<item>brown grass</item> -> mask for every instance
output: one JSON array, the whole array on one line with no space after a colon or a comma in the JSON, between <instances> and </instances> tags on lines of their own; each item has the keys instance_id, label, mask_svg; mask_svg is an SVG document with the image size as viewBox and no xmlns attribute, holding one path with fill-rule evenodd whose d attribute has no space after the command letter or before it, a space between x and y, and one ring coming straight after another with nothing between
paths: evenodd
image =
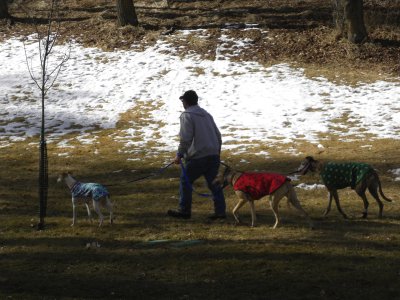
<instances>
[{"instance_id":1,"label":"brown grass","mask_svg":"<svg viewBox=\"0 0 400 300\"><path fill-rule=\"evenodd\" d=\"M112 136L131 125L123 117L116 130L106 130L96 133L98 145L80 145L73 141L74 149L58 149L54 143L49 144L50 178L48 212L45 231L37 231L31 227L37 223L38 198L37 193L37 147L30 145L37 137L0 150L3 161L0 177L0 269L0 295L4 298L11 296L18 299L66 298L85 299L99 298L138 299L183 298L199 299L242 298L259 299L263 297L293 299L357 299L396 298L399 292L398 284L400 208L397 203L385 203L384 219L377 219L377 205L371 200L369 220L361 220L362 203L352 190L340 191L342 207L351 219L344 221L335 209L324 220L320 217L326 206L326 190L297 191L303 206L317 222L316 230L308 230L307 222L283 203L281 209L284 219L281 228L272 231L273 217L266 199L256 202L259 227L249 228L250 217L248 207L244 207L241 214L247 225L235 227L231 214L226 221L208 222L205 217L212 212L212 205L209 199L193 196L193 219L185 221L169 219L165 210L177 207L179 169L172 167L163 174L140 182L109 187L115 206L116 222L114 226L106 224L100 229L86 220L83 206L78 207L78 225L74 228L70 227L71 208L69 192L64 185L55 185L56 174L66 169L73 171L79 180L100 182L107 185L126 182L158 170L174 153L168 153L149 158L145 150L131 154L118 151L122 146ZM340 160L356 160L372 163L379 171L386 195L398 200L399 188L387 171L398 167L400 142L393 140L380 140L341 142L340 137L326 136L325 152L320 153L315 145L300 141L279 147L260 144L260 148L249 149L247 154L239 155L226 151L222 154L225 161L242 170L265 170L286 173L296 169L303 156L296 158L280 152L292 147L306 155L310 154L319 159ZM229 212L237 200L228 188L225 192ZM316 175L307 175L300 181L312 184L320 181ZM251 154L261 149L270 152L271 158L267 159ZM200 179L194 187L200 191L206 191L204 182ZM101 247L86 247L96 241ZM68 157L57 155L67 151ZM132 162L127 158L140 158ZM372 147L360 148L366 144Z\"/></svg>"}]
</instances>

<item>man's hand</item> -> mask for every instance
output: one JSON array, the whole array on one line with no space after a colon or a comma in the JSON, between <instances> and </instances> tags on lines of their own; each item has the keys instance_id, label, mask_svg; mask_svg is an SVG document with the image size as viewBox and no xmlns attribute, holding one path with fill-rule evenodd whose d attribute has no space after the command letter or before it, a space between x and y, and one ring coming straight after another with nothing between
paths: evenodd
<instances>
[{"instance_id":1,"label":"man's hand","mask_svg":"<svg viewBox=\"0 0 400 300\"><path fill-rule=\"evenodd\" d=\"M178 155L177 154L174 160L174 163L179 165L180 163L181 165L181 157Z\"/></svg>"}]
</instances>

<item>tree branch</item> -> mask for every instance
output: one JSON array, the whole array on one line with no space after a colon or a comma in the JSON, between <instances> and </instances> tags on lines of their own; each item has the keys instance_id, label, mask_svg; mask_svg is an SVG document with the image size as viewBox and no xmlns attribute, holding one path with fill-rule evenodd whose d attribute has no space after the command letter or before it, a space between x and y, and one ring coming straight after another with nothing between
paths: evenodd
<instances>
[{"instance_id":1,"label":"tree branch","mask_svg":"<svg viewBox=\"0 0 400 300\"><path fill-rule=\"evenodd\" d=\"M23 45L25 54L26 62L28 70L29 73L31 78L40 90L41 88L38 82L33 73L32 58L31 59L31 66L29 65L28 56L27 54L25 42L23 42Z\"/></svg>"}]
</instances>

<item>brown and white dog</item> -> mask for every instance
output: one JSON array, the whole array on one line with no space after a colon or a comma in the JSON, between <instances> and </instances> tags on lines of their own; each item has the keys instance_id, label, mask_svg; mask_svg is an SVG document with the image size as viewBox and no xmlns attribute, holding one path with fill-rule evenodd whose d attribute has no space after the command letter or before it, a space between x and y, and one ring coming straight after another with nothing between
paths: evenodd
<instances>
[{"instance_id":1,"label":"brown and white dog","mask_svg":"<svg viewBox=\"0 0 400 300\"><path fill-rule=\"evenodd\" d=\"M239 201L232 211L234 217L237 223L241 223L237 211L247 202L249 202L251 211L252 221L251 225L252 227L256 225L256 216L255 212L254 201L268 195L270 196L270 205L275 217L275 223L273 228L276 228L280 222L280 218L278 209L280 200L286 196L289 203L293 205L309 222L311 228L313 228L313 224L310 217L301 206L294 189L290 182L290 179L283 175L272 173L239 172L234 170L227 166L222 173L221 171L213 182L223 188L230 184L234 189Z\"/></svg>"},{"instance_id":2,"label":"brown and white dog","mask_svg":"<svg viewBox=\"0 0 400 300\"><path fill-rule=\"evenodd\" d=\"M110 214L110 224L114 223L113 222L113 209L109 193L106 188L102 185L97 183L82 183L78 181L74 178L68 173L63 173L58 176L57 182L64 181L70 190L72 195L73 218L71 226L75 226L77 214L76 211L76 205L79 201L79 200L83 201L86 207L89 219L92 221L91 212L88 203L91 199L95 211L99 217L99 227L101 227L103 223L104 218L100 210L100 204L101 200L104 200L103 204L108 210Z\"/></svg>"},{"instance_id":3,"label":"brown and white dog","mask_svg":"<svg viewBox=\"0 0 400 300\"><path fill-rule=\"evenodd\" d=\"M382 218L383 204L379 197L378 190L383 199L389 202L393 201L386 197L383 193L379 177L376 171L368 164L351 162L343 163L324 162L316 160L309 155L302 163L298 169L298 173L304 175L309 171L314 172L318 172L322 179L324 184L328 190L328 205L324 213L324 217L328 214L331 208L332 198L334 199L338 210L344 218L348 218L341 208L337 190L342 189L346 187L350 187L356 191L363 201L364 205L364 209L362 217L366 218L368 214L368 208L369 204L365 193L367 189L377 202L379 206L379 218Z\"/></svg>"}]
</instances>

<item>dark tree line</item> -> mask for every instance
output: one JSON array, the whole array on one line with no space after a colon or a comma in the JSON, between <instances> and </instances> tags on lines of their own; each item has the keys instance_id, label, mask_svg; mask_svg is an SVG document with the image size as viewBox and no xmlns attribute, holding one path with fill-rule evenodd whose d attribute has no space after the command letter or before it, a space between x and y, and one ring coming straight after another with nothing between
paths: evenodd
<instances>
[{"instance_id":1,"label":"dark tree line","mask_svg":"<svg viewBox=\"0 0 400 300\"><path fill-rule=\"evenodd\" d=\"M116 0L116 4L118 21L119 25L122 26L131 25L136 26L139 24L135 9L133 2L133 0ZM0 0L0 19L10 18L11 16L9 15L8 8L8 0Z\"/></svg>"},{"instance_id":2,"label":"dark tree line","mask_svg":"<svg viewBox=\"0 0 400 300\"><path fill-rule=\"evenodd\" d=\"M351 43L361 43L365 41L368 36L364 21L363 4L363 0L333 0L334 8L335 22L337 27L341 33L342 36L347 38ZM134 5L134 0L116 0L116 7L119 26L123 26L130 25L137 26L139 23ZM11 18L8 11L7 0L0 0L0 18Z\"/></svg>"}]
</instances>

